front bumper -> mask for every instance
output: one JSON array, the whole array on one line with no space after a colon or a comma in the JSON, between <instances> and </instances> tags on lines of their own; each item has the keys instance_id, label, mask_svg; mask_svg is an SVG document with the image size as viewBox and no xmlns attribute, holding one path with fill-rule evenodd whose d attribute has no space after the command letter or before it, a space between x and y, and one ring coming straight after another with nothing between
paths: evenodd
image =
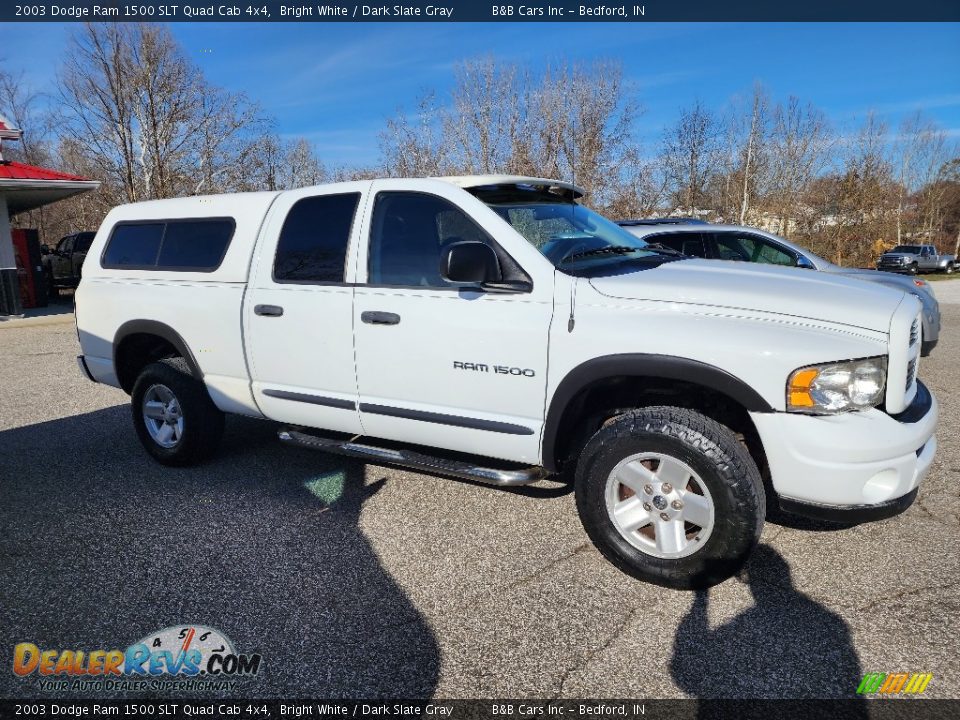
<instances>
[{"instance_id":1,"label":"front bumper","mask_svg":"<svg viewBox=\"0 0 960 720\"><path fill-rule=\"evenodd\" d=\"M906 509L912 501L912 496L928 472L936 451L935 429L938 415L938 403L918 380L918 391L911 406L897 416L892 416L879 409L832 416L815 416L787 413L751 413L765 450L773 486L783 506L792 507L805 514L821 517L849 511L855 522L857 514L868 515L872 508L882 517L890 516L889 509Z\"/></svg>"}]
</instances>

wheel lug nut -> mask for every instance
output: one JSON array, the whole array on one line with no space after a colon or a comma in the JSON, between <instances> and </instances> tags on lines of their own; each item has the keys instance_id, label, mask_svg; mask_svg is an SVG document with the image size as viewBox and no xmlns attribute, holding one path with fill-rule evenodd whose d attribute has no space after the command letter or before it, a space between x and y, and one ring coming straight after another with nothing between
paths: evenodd
<instances>
[{"instance_id":1,"label":"wheel lug nut","mask_svg":"<svg viewBox=\"0 0 960 720\"><path fill-rule=\"evenodd\" d=\"M647 484L648 485L645 485L643 489L645 494L652 495L653 493L653 489L651 485Z\"/></svg>"},{"instance_id":2,"label":"wheel lug nut","mask_svg":"<svg viewBox=\"0 0 960 720\"><path fill-rule=\"evenodd\" d=\"M678 500L674 500L671 504L672 508L676 510L681 510L683 507L683 503Z\"/></svg>"},{"instance_id":3,"label":"wheel lug nut","mask_svg":"<svg viewBox=\"0 0 960 720\"><path fill-rule=\"evenodd\" d=\"M660 514L660 518L663 520L669 520L669 516L667 513L663 512L661 513Z\"/></svg>"},{"instance_id":4,"label":"wheel lug nut","mask_svg":"<svg viewBox=\"0 0 960 720\"><path fill-rule=\"evenodd\" d=\"M662 492L666 494L672 492L673 488L671 484L669 483L664 483L662 486Z\"/></svg>"},{"instance_id":5,"label":"wheel lug nut","mask_svg":"<svg viewBox=\"0 0 960 720\"><path fill-rule=\"evenodd\" d=\"M643 506L644 510L649 511L653 510L652 509L652 506L648 503L643 503Z\"/></svg>"}]
</instances>

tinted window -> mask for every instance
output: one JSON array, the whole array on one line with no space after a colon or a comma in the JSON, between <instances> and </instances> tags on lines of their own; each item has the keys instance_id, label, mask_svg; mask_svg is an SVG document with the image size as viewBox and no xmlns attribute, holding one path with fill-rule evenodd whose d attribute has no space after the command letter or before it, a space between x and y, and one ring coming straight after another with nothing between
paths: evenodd
<instances>
[{"instance_id":1,"label":"tinted window","mask_svg":"<svg viewBox=\"0 0 960 720\"><path fill-rule=\"evenodd\" d=\"M375 203L371 232L368 280L371 284L435 287L444 287L449 284L440 276L440 263L441 253L445 246L458 241L480 241L494 247L492 240L477 224L458 208L442 198L420 193L389 192L378 194Z\"/></svg>"},{"instance_id":2,"label":"tinted window","mask_svg":"<svg viewBox=\"0 0 960 720\"><path fill-rule=\"evenodd\" d=\"M288 214L280 234L274 266L274 279L278 282L343 282L346 253L354 216L360 197L359 193L337 195L317 196L302 199L295 203Z\"/></svg>"},{"instance_id":3,"label":"tinted window","mask_svg":"<svg viewBox=\"0 0 960 720\"><path fill-rule=\"evenodd\" d=\"M212 271L220 265L234 232L234 222L230 219L200 219L118 224L114 229L103 255L102 266L108 268L133 268L184 271Z\"/></svg>"},{"instance_id":4,"label":"tinted window","mask_svg":"<svg viewBox=\"0 0 960 720\"><path fill-rule=\"evenodd\" d=\"M689 256L702 258L706 257L704 248L704 244L699 233L676 233L678 234L646 236L645 240L652 245L660 245L667 248L675 250Z\"/></svg>"},{"instance_id":5,"label":"tinted window","mask_svg":"<svg viewBox=\"0 0 960 720\"><path fill-rule=\"evenodd\" d=\"M792 266L796 266L796 257L791 253L758 236L735 233L713 233L718 259L761 263Z\"/></svg>"},{"instance_id":6,"label":"tinted window","mask_svg":"<svg viewBox=\"0 0 960 720\"><path fill-rule=\"evenodd\" d=\"M73 236L68 236L60 241L58 244L57 249L60 252L67 253L72 252L74 240Z\"/></svg>"},{"instance_id":7,"label":"tinted window","mask_svg":"<svg viewBox=\"0 0 960 720\"><path fill-rule=\"evenodd\" d=\"M77 235L74 247L74 251L79 252L84 252L88 251L96 234L94 233L83 233Z\"/></svg>"},{"instance_id":8,"label":"tinted window","mask_svg":"<svg viewBox=\"0 0 960 720\"><path fill-rule=\"evenodd\" d=\"M159 268L188 270L192 269L203 270L214 269L219 266L232 236L234 228L233 222L226 220L200 220L196 221L174 221L166 223L166 231L163 237L157 264Z\"/></svg>"},{"instance_id":9,"label":"tinted window","mask_svg":"<svg viewBox=\"0 0 960 720\"><path fill-rule=\"evenodd\" d=\"M155 265L164 229L164 223L140 223L136 224L123 224L115 227L103 256L102 263L104 267L142 267Z\"/></svg>"}]
</instances>

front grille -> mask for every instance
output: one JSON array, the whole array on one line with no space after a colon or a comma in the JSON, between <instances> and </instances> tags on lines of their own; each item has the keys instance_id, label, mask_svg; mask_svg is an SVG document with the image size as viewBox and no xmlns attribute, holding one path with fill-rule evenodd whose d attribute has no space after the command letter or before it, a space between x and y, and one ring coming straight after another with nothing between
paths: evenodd
<instances>
[{"instance_id":1,"label":"front grille","mask_svg":"<svg viewBox=\"0 0 960 720\"><path fill-rule=\"evenodd\" d=\"M915 345L919 339L920 327L918 319L913 321L910 332L909 346L911 347Z\"/></svg>"},{"instance_id":2,"label":"front grille","mask_svg":"<svg viewBox=\"0 0 960 720\"><path fill-rule=\"evenodd\" d=\"M917 367L917 359L913 358L908 362L907 369L905 387L905 391L909 392L910 389L915 379Z\"/></svg>"}]
</instances>

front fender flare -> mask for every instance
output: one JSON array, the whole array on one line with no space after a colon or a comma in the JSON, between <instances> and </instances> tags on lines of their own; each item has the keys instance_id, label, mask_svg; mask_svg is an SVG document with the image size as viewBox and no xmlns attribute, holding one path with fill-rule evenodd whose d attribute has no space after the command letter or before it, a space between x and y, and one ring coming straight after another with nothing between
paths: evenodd
<instances>
[{"instance_id":1,"label":"front fender flare","mask_svg":"<svg viewBox=\"0 0 960 720\"><path fill-rule=\"evenodd\" d=\"M559 384L551 399L544 426L542 446L542 464L549 471L556 472L558 468L556 452L560 427L566 410L575 397L591 386L603 380L619 377L654 378L680 380L705 387L729 397L750 412L774 412L774 408L751 386L739 378L717 367L691 359L655 354L618 354L595 358L585 362L571 370Z\"/></svg>"}]
</instances>

